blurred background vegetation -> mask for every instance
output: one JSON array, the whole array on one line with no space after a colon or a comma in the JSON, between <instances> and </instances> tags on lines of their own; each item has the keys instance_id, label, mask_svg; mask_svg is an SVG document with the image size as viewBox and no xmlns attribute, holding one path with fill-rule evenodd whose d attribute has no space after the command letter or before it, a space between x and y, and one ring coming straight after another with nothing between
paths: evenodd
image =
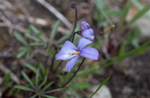
<instances>
[{"instance_id":1,"label":"blurred background vegetation","mask_svg":"<svg viewBox=\"0 0 150 98\"><path fill-rule=\"evenodd\" d=\"M62 86L73 74L78 66L74 66L72 73L66 73L64 68L67 61L64 62L60 65L64 66L57 72L54 70L60 62L52 58L55 57L55 52L54 43L60 50L65 40L69 40L75 21L75 10L70 6L73 1L69 0L0 0L0 98L29 98L30 96L42 98L52 98L56 97L61 98L89 98L99 85L106 79L110 78L96 94L92 98L150 98L150 69L149 61L150 55L150 49L149 51L150 43L150 0L74 0L77 4L78 15L76 31L81 30L80 25L81 21L87 21L93 29L96 37L92 46L100 52L99 60L95 61L90 60L86 60L84 64L73 80L63 90L57 88ZM81 36L76 35L74 43L77 44ZM56 73L53 77L51 73L53 70ZM77 65L82 59L82 58L78 60ZM34 91L33 89L39 89Z\"/></svg>"}]
</instances>

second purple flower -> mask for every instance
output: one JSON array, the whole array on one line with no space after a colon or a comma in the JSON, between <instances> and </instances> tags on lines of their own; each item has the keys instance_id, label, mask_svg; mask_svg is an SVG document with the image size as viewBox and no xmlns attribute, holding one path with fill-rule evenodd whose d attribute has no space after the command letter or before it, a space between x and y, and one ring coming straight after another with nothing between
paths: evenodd
<instances>
[{"instance_id":1,"label":"second purple flower","mask_svg":"<svg viewBox=\"0 0 150 98\"><path fill-rule=\"evenodd\" d=\"M86 38L94 40L93 39L95 38L93 29L89 27L91 26L85 21L81 22L81 24L82 31L81 35Z\"/></svg>"}]
</instances>

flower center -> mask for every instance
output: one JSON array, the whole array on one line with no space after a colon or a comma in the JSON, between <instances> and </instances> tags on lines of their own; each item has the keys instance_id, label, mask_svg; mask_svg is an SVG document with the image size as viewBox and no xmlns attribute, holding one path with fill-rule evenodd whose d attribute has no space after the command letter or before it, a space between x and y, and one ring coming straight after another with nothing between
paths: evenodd
<instances>
[{"instance_id":1,"label":"flower center","mask_svg":"<svg viewBox=\"0 0 150 98\"><path fill-rule=\"evenodd\" d=\"M75 53L76 55L80 54L80 51L76 51Z\"/></svg>"}]
</instances>

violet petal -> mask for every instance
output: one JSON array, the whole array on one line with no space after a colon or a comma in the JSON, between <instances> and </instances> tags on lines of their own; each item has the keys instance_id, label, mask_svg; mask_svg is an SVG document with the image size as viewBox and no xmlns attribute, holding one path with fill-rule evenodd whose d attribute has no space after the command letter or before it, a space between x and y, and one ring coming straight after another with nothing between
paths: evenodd
<instances>
[{"instance_id":1,"label":"violet petal","mask_svg":"<svg viewBox=\"0 0 150 98\"><path fill-rule=\"evenodd\" d=\"M80 55L78 55L74 57L68 61L65 67L67 72L70 72L72 68L75 64L79 56Z\"/></svg>"},{"instance_id":2,"label":"violet petal","mask_svg":"<svg viewBox=\"0 0 150 98\"><path fill-rule=\"evenodd\" d=\"M91 39L93 40L95 37L94 35L91 35L90 38Z\"/></svg>"},{"instance_id":3,"label":"violet petal","mask_svg":"<svg viewBox=\"0 0 150 98\"><path fill-rule=\"evenodd\" d=\"M92 33L91 30L92 29L85 29L87 30L83 30L81 34L82 36L86 38L94 40L92 39L93 37L91 36L94 36L90 33Z\"/></svg>"},{"instance_id":4,"label":"violet petal","mask_svg":"<svg viewBox=\"0 0 150 98\"><path fill-rule=\"evenodd\" d=\"M89 31L92 36L94 33L93 29L91 28L90 27Z\"/></svg>"},{"instance_id":5,"label":"violet petal","mask_svg":"<svg viewBox=\"0 0 150 98\"><path fill-rule=\"evenodd\" d=\"M93 60L98 60L99 52L94 48L90 47L86 47L82 49L80 53L80 55L86 58Z\"/></svg>"},{"instance_id":6,"label":"violet petal","mask_svg":"<svg viewBox=\"0 0 150 98\"><path fill-rule=\"evenodd\" d=\"M90 26L86 21L82 21L84 22L81 22L81 26L82 30L89 29L90 27Z\"/></svg>"},{"instance_id":7,"label":"violet petal","mask_svg":"<svg viewBox=\"0 0 150 98\"><path fill-rule=\"evenodd\" d=\"M77 48L73 43L69 41L65 41L65 43L58 54L56 56L56 60L66 60L71 58L75 56L77 55L70 55L68 54L75 53L77 49Z\"/></svg>"},{"instance_id":8,"label":"violet petal","mask_svg":"<svg viewBox=\"0 0 150 98\"><path fill-rule=\"evenodd\" d=\"M81 49L87 45L92 43L93 42L85 38L81 38L78 44L78 49L81 50L83 50Z\"/></svg>"}]
</instances>

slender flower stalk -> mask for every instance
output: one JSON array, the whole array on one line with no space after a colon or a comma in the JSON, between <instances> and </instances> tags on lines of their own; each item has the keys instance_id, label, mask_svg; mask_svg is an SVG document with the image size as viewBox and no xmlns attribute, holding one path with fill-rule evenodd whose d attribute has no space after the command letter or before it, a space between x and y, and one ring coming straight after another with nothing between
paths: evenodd
<instances>
[{"instance_id":1,"label":"slender flower stalk","mask_svg":"<svg viewBox=\"0 0 150 98\"><path fill-rule=\"evenodd\" d=\"M74 40L75 33L74 32L76 27L77 21L77 12L76 3L72 3L72 7L75 8L75 23L72 33L71 40L72 38L71 42L75 41Z\"/></svg>"},{"instance_id":2,"label":"slender flower stalk","mask_svg":"<svg viewBox=\"0 0 150 98\"><path fill-rule=\"evenodd\" d=\"M61 87L63 88L72 80L77 73L81 67L84 61L85 61L85 57L80 64L78 68L72 77Z\"/></svg>"},{"instance_id":3,"label":"slender flower stalk","mask_svg":"<svg viewBox=\"0 0 150 98\"><path fill-rule=\"evenodd\" d=\"M57 72L63 61L62 59L57 66L54 72L54 74Z\"/></svg>"}]
</instances>

